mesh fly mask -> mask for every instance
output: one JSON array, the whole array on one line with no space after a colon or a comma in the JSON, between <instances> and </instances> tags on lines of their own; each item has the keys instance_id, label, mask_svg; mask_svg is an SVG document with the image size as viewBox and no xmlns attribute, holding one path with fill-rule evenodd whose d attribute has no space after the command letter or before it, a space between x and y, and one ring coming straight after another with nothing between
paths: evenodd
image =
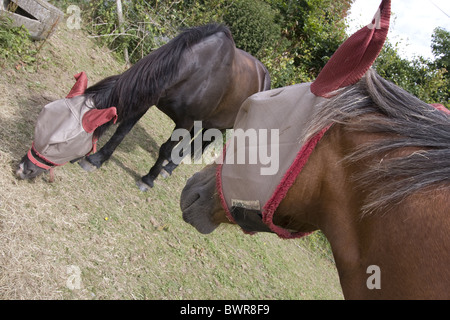
<instances>
[{"instance_id":1,"label":"mesh fly mask","mask_svg":"<svg viewBox=\"0 0 450 320\"><path fill-rule=\"evenodd\" d=\"M95 150L96 142L97 139L94 134L96 128L112 120L115 123L117 119L117 112L115 107L111 107L106 109L96 109L91 100L82 94L87 87L87 75L83 72L75 76L77 81L66 98L58 100L44 106L37 119L35 130L35 137L31 148L27 154L29 160L37 166L46 170L63 165L70 161L81 158Z\"/></svg>"},{"instance_id":2,"label":"mesh fly mask","mask_svg":"<svg viewBox=\"0 0 450 320\"><path fill-rule=\"evenodd\" d=\"M389 27L391 1L383 0L372 22L354 34L340 46L313 83L306 83L259 93L252 96L244 102L236 119L233 138L223 154L223 164L219 165L217 171L217 187L221 201L229 220L240 225L245 232L270 231L283 238L297 238L307 234L284 229L272 223L274 213L306 163L309 156L328 128L324 129L308 141L304 141L305 127L318 105L331 97L336 90L354 84L359 81L371 66L383 47ZM268 162L260 161L256 163L236 163L229 160L242 153L250 155L262 149L277 153L280 160L275 174L264 174ZM240 139L236 133L249 132L266 132L277 129L278 136L268 137L259 136L260 139L247 139L245 144L235 143L235 139Z\"/></svg>"}]
</instances>

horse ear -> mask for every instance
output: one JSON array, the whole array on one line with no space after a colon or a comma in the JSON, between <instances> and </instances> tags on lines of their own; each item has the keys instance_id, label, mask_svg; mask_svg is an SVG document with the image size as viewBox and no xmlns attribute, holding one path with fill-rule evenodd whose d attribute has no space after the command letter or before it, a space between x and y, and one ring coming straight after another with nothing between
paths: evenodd
<instances>
[{"instance_id":1,"label":"horse ear","mask_svg":"<svg viewBox=\"0 0 450 320\"><path fill-rule=\"evenodd\" d=\"M385 42L389 28L391 11L391 0L383 0L371 24L361 29L344 42L333 55L315 80L311 85L311 92L318 96L326 97L332 92L340 88L354 84L359 81L371 66L379 54Z\"/></svg>"},{"instance_id":2,"label":"horse ear","mask_svg":"<svg viewBox=\"0 0 450 320\"><path fill-rule=\"evenodd\" d=\"M86 132L91 133L100 126L113 120L114 125L117 121L117 111L115 107L111 107L106 109L93 109L85 113L82 119L82 124L83 128Z\"/></svg>"},{"instance_id":3,"label":"horse ear","mask_svg":"<svg viewBox=\"0 0 450 320\"><path fill-rule=\"evenodd\" d=\"M69 93L66 97L67 98L72 98L76 96L84 94L85 90L86 90L88 81L87 76L85 72L80 72L80 73L74 76L76 80L76 82Z\"/></svg>"}]
</instances>

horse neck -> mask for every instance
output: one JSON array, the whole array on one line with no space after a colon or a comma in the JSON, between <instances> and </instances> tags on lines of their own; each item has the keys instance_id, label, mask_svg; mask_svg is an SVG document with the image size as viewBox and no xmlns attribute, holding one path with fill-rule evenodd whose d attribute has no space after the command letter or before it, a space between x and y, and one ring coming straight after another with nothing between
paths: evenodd
<instances>
[{"instance_id":1,"label":"horse neck","mask_svg":"<svg viewBox=\"0 0 450 320\"><path fill-rule=\"evenodd\" d=\"M320 229L330 242L338 271L345 298L362 298L367 291L366 283L367 277L366 254L361 247L361 236L363 232L360 223L360 214L363 204L364 192L355 187L351 180L351 176L362 170L363 166L344 164L342 160L353 148L361 142L366 137L347 133L342 125L335 124L324 136L310 157L304 168L274 216L275 225L291 220L289 228L300 231L310 231L316 229Z\"/></svg>"},{"instance_id":2,"label":"horse neck","mask_svg":"<svg viewBox=\"0 0 450 320\"><path fill-rule=\"evenodd\" d=\"M345 264L351 264L351 260L358 260L358 250L353 244L357 236L355 224L358 220L357 216L361 208L363 195L359 190L355 189L349 178L358 168L351 168L343 164L342 159L355 142L346 136L341 125L334 124L324 136L314 150L305 166L274 215L274 223L289 229L306 232L319 229L323 231L333 247L333 253L340 259L340 248L345 248L346 254L343 258L347 257L350 262L341 261Z\"/></svg>"},{"instance_id":3,"label":"horse neck","mask_svg":"<svg viewBox=\"0 0 450 320\"><path fill-rule=\"evenodd\" d=\"M364 246L366 240L364 236L367 226L361 222L361 214L365 196L364 190L360 190L352 180L353 176L357 175L360 170L364 170L366 164L362 163L347 165L342 160L346 155L368 139L367 135L346 132L344 126L334 125L330 130L329 134L320 144L321 148L317 150L317 157L321 159L323 169L320 182L321 190L316 201L322 205L315 222L317 226L324 234L330 243L338 271L343 292L346 299L358 298L356 299L366 298L369 293L366 283L368 276L366 272L368 267L373 264Z\"/></svg>"},{"instance_id":4,"label":"horse neck","mask_svg":"<svg viewBox=\"0 0 450 320\"><path fill-rule=\"evenodd\" d=\"M342 125L334 125L324 137L309 161L311 165L307 166L297 180L303 184L303 195L298 195L298 199L304 195L306 190L318 190L310 194L309 203L300 205L316 210L302 217L309 225L313 225L322 231L330 242L338 271L344 295L347 299L382 298L448 298L448 283L441 279L450 279L450 256L442 252L448 252L450 240L450 217L448 213L449 194L448 189L437 189L423 193L417 193L407 198L388 212L375 212L367 216L361 215L367 192L360 189L352 178L362 170L366 170L369 163L362 161L346 165L341 160L357 147L371 139L380 139L377 135L346 131ZM379 269L381 289L369 288L370 284L376 284L377 278L371 278Z\"/></svg>"}]
</instances>

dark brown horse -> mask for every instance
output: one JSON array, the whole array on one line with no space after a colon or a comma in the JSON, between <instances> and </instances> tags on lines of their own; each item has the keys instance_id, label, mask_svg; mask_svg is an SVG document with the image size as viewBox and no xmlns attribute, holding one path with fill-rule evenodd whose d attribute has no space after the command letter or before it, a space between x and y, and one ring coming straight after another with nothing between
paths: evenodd
<instances>
[{"instance_id":1,"label":"dark brown horse","mask_svg":"<svg viewBox=\"0 0 450 320\"><path fill-rule=\"evenodd\" d=\"M370 69L360 81L344 89L324 104L319 105L308 131L310 136L327 126L331 126L317 145L307 162L272 216L274 225L296 232L309 232L320 229L330 242L345 299L450 299L450 116L447 112L439 110L419 100L398 87L383 79ZM209 233L222 223L230 223L220 199L216 178L217 165L211 165L193 176L187 183L182 193L181 206L184 220L203 233ZM249 221L245 227L247 231L264 231L260 222ZM257 185L246 185L248 189L261 188Z\"/></svg>"},{"instance_id":2,"label":"dark brown horse","mask_svg":"<svg viewBox=\"0 0 450 320\"><path fill-rule=\"evenodd\" d=\"M104 162L109 159L116 148L132 128L151 106L155 105L175 122L175 130L180 129L192 130L195 120L202 121L203 129L214 128L221 130L232 127L237 113L243 101L251 95L257 92L270 89L270 78L267 70L263 64L249 54L236 48L231 34L228 28L222 25L211 24L205 26L187 29L167 44L148 55L122 74L106 78L83 92L87 99L91 99L95 108L100 109L117 107L117 120L120 124L112 137L97 153L88 156L79 163L85 170L90 171L101 167ZM171 152L178 142L169 138L160 148L157 161L148 173L137 183L141 190L147 190L163 170L171 174L177 165L171 159ZM17 172L18 176L23 179L32 178L45 171L54 161L41 160L46 165L38 166L25 155ZM113 120L95 130L94 136L100 137ZM38 151L33 156L38 157Z\"/></svg>"}]
</instances>

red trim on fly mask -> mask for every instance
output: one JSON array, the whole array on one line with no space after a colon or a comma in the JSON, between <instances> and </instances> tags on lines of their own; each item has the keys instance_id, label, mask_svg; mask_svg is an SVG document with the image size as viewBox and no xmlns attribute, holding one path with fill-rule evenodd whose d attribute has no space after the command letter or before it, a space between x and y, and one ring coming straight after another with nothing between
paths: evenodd
<instances>
[{"instance_id":1,"label":"red trim on fly mask","mask_svg":"<svg viewBox=\"0 0 450 320\"><path fill-rule=\"evenodd\" d=\"M87 88L88 81L87 76L85 72L81 72L77 74L73 77L76 79L76 82L70 91L66 98L71 98L84 94L84 93Z\"/></svg>"},{"instance_id":2,"label":"red trim on fly mask","mask_svg":"<svg viewBox=\"0 0 450 320\"><path fill-rule=\"evenodd\" d=\"M33 141L32 145L27 154L28 159L35 165L45 170L49 170L49 181L50 183L54 182L55 176L54 172L54 168L57 166L61 166L65 164L58 164L51 161L46 158L36 150L34 146L34 142ZM39 161L39 159L45 161L46 163ZM37 157L33 156L33 152L35 153Z\"/></svg>"},{"instance_id":3,"label":"red trim on fly mask","mask_svg":"<svg viewBox=\"0 0 450 320\"><path fill-rule=\"evenodd\" d=\"M113 124L116 124L118 118L117 111L116 107L111 107L107 109L93 109L85 113L82 119L82 124L83 128L87 133L91 133L95 131L99 127L104 124L112 120L113 120ZM92 149L86 156L97 152L97 146L98 138L94 133L92 141Z\"/></svg>"},{"instance_id":4,"label":"red trim on fly mask","mask_svg":"<svg viewBox=\"0 0 450 320\"><path fill-rule=\"evenodd\" d=\"M29 149L27 155L28 159L34 164L39 167L43 169L48 170L54 166L53 163L51 166L41 162L33 156L32 149ZM42 159L45 160L47 163L47 160L46 159ZM34 148L33 150L35 152L36 152ZM34 143L33 144L34 146Z\"/></svg>"},{"instance_id":5,"label":"red trim on fly mask","mask_svg":"<svg viewBox=\"0 0 450 320\"><path fill-rule=\"evenodd\" d=\"M436 108L436 109L441 111L445 113L450 115L450 110L445 107L444 105L436 103L434 103L430 105Z\"/></svg>"},{"instance_id":6,"label":"red trim on fly mask","mask_svg":"<svg viewBox=\"0 0 450 320\"><path fill-rule=\"evenodd\" d=\"M66 164L67 162L62 164L58 164L51 161L46 158L36 150L34 146L34 142L33 141L32 146L28 153L28 156L31 162L32 162L39 167L47 170L53 167L58 166L62 166ZM32 151L36 154L39 159L43 160L47 163L50 165L48 165L46 164L41 162L33 156Z\"/></svg>"},{"instance_id":7,"label":"red trim on fly mask","mask_svg":"<svg viewBox=\"0 0 450 320\"><path fill-rule=\"evenodd\" d=\"M300 238L310 234L313 232L291 232L281 227L277 226L273 223L273 217L276 210L282 201L286 196L287 193L294 183L304 167L315 148L325 134L331 126L330 124L306 142L298 153L293 163L286 172L269 201L263 206L263 222L281 238L286 239Z\"/></svg>"}]
</instances>

